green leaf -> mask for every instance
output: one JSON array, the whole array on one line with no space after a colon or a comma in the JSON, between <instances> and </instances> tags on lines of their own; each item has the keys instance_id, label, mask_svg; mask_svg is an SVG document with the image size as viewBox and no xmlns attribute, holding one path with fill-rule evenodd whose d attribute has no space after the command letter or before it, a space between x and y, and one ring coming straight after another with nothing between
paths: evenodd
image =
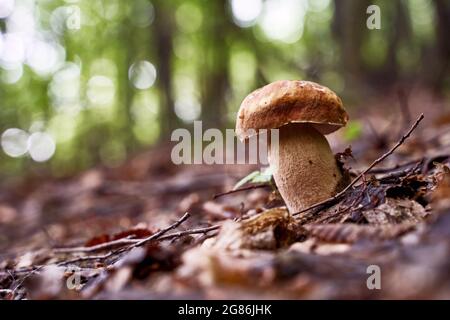
<instances>
[{"instance_id":1,"label":"green leaf","mask_svg":"<svg viewBox=\"0 0 450 320\"><path fill-rule=\"evenodd\" d=\"M254 171L248 175L240 180L241 181L237 182L233 188L233 190L235 190L247 183L251 181L252 179L260 174L260 171Z\"/></svg>"},{"instance_id":2,"label":"green leaf","mask_svg":"<svg viewBox=\"0 0 450 320\"><path fill-rule=\"evenodd\" d=\"M233 188L233 190L235 190L250 182L253 183L268 183L271 181L272 177L272 171L270 167L266 167L263 171L254 171L242 179L238 182L236 184Z\"/></svg>"},{"instance_id":3,"label":"green leaf","mask_svg":"<svg viewBox=\"0 0 450 320\"><path fill-rule=\"evenodd\" d=\"M362 133L362 126L361 122L355 120L353 121L349 121L346 128L345 127L344 135L344 139L347 141L352 141L360 137Z\"/></svg>"},{"instance_id":4,"label":"green leaf","mask_svg":"<svg viewBox=\"0 0 450 320\"><path fill-rule=\"evenodd\" d=\"M271 181L273 173L272 174L272 169L269 167L266 168L251 180L251 182L256 183L268 183Z\"/></svg>"}]
</instances>

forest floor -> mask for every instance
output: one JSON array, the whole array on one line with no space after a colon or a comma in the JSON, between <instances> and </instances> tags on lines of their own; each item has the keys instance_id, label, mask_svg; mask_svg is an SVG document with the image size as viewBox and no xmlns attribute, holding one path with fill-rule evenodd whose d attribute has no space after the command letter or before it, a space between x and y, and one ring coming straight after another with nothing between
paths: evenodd
<instances>
[{"instance_id":1,"label":"forest floor","mask_svg":"<svg viewBox=\"0 0 450 320\"><path fill-rule=\"evenodd\" d=\"M3 185L0 189L0 298L5 299L217 299L238 298L313 299L346 298L400 299L417 298L437 299L450 298L450 120L440 109L432 113L420 99L413 99L418 106L403 106L396 114L381 116L368 113L362 119L365 128L357 140L344 144L338 136L330 138L338 158L355 183L337 197L295 216L288 214L281 199L270 185L248 185L240 192L227 193L241 179L259 167L247 165L196 165L174 166L170 160L171 145L161 146L135 156L117 168L95 168L67 179L31 178L14 185ZM370 276L379 267L382 289L370 289ZM353 150L344 152L349 143Z\"/></svg>"}]
</instances>

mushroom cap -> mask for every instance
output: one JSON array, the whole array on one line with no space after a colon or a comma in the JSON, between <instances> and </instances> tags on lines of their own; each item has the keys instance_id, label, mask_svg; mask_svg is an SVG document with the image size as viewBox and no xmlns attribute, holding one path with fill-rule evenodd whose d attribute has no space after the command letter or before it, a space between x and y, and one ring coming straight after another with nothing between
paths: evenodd
<instances>
[{"instance_id":1,"label":"mushroom cap","mask_svg":"<svg viewBox=\"0 0 450 320\"><path fill-rule=\"evenodd\" d=\"M308 123L312 125L320 132L325 135L333 132L346 125L348 119L348 115L343 106L341 99L332 91L328 88L313 82L296 80L280 80L267 85L254 91L245 98L242 103L238 112L236 124L236 134L242 141L257 133L259 129L271 129L278 128L290 123Z\"/></svg>"}]
</instances>

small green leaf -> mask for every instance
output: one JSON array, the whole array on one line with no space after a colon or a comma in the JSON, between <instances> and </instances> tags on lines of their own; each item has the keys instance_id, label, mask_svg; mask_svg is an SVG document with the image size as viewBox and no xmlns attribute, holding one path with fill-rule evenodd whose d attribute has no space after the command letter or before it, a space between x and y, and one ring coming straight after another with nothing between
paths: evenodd
<instances>
[{"instance_id":1,"label":"small green leaf","mask_svg":"<svg viewBox=\"0 0 450 320\"><path fill-rule=\"evenodd\" d=\"M252 179L260 174L260 171L254 171L248 175L240 180L241 181L237 182L233 188L233 190L235 190L252 180Z\"/></svg>"},{"instance_id":2,"label":"small green leaf","mask_svg":"<svg viewBox=\"0 0 450 320\"><path fill-rule=\"evenodd\" d=\"M360 137L362 133L362 126L361 122L355 120L353 121L349 121L346 128L345 127L344 135L344 139L347 141L352 141Z\"/></svg>"},{"instance_id":3,"label":"small green leaf","mask_svg":"<svg viewBox=\"0 0 450 320\"><path fill-rule=\"evenodd\" d=\"M251 180L251 182L256 183L268 183L271 181L272 177L272 169L269 167L266 168Z\"/></svg>"},{"instance_id":4,"label":"small green leaf","mask_svg":"<svg viewBox=\"0 0 450 320\"><path fill-rule=\"evenodd\" d=\"M266 167L262 172L260 171L254 171L242 179L238 182L236 184L233 188L233 190L235 190L246 184L250 182L253 183L268 183L271 181L272 177L272 171L270 167Z\"/></svg>"}]
</instances>

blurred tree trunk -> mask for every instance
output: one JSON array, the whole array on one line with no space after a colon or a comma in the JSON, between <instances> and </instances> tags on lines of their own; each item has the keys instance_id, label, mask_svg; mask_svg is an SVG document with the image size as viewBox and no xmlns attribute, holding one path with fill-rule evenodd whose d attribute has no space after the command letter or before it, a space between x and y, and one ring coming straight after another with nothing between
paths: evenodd
<instances>
[{"instance_id":1,"label":"blurred tree trunk","mask_svg":"<svg viewBox=\"0 0 450 320\"><path fill-rule=\"evenodd\" d=\"M233 27L231 20L227 15L226 8L227 0L217 0L215 1L210 1L207 6L205 12L207 16L204 20L205 28L205 63L202 67L201 75L203 75L202 80L201 92L202 104L202 118L205 122L205 127L214 128L223 128L226 123L226 95L229 88L229 75L228 71L229 63L229 52L225 37Z\"/></svg>"},{"instance_id":2,"label":"blurred tree trunk","mask_svg":"<svg viewBox=\"0 0 450 320\"><path fill-rule=\"evenodd\" d=\"M334 0L334 7L333 34L340 49L341 62L341 69L347 86L354 88L359 84L362 76L362 65L360 49L366 27L366 21L367 17L366 10L370 4L368 0Z\"/></svg>"},{"instance_id":3,"label":"blurred tree trunk","mask_svg":"<svg viewBox=\"0 0 450 320\"><path fill-rule=\"evenodd\" d=\"M121 30L120 36L121 38L119 49L124 47L126 49L121 51L121 66L119 70L120 77L119 78L119 90L121 105L120 115L121 119L117 121L121 122L123 134L124 144L128 152L132 151L134 149L136 141L133 134L133 128L134 122L131 110L134 94L128 76L128 71L133 62L136 54L136 46L133 36L132 38L133 31L131 22L129 17L125 17L123 22L124 26Z\"/></svg>"},{"instance_id":4,"label":"blurred tree trunk","mask_svg":"<svg viewBox=\"0 0 450 320\"><path fill-rule=\"evenodd\" d=\"M154 32L156 45L158 64L158 85L160 92L160 108L159 112L160 134L160 139L165 139L170 136L172 131L180 126L179 120L174 111L174 101L172 87L172 59L173 47L174 25L173 9L171 9L169 1L165 0L159 0L153 2L155 10Z\"/></svg>"},{"instance_id":5,"label":"blurred tree trunk","mask_svg":"<svg viewBox=\"0 0 450 320\"><path fill-rule=\"evenodd\" d=\"M389 43L386 61L383 74L383 80L386 85L391 84L398 80L399 71L399 67L397 55L401 43L406 41L409 37L411 28L410 25L409 14L404 2L403 0L394 1L394 12L392 13L393 21L395 28L390 29L389 39Z\"/></svg>"},{"instance_id":6,"label":"blurred tree trunk","mask_svg":"<svg viewBox=\"0 0 450 320\"><path fill-rule=\"evenodd\" d=\"M434 62L434 72L429 73L432 86L437 92L442 92L445 80L449 73L450 51L450 43L449 39L450 29L450 2L447 0L436 0L432 2L435 9L435 15L437 20L435 25L436 27L437 54L437 58Z\"/></svg>"},{"instance_id":7,"label":"blurred tree trunk","mask_svg":"<svg viewBox=\"0 0 450 320\"><path fill-rule=\"evenodd\" d=\"M400 69L398 54L399 50L402 45L407 46L411 40L412 30L410 17L408 9L404 1L400 0L389 2L389 6L385 8L382 13L386 26L381 25L386 35L386 40L388 44L385 61L383 63L382 67L375 70L366 70L365 73L373 86L382 90L395 84L402 80L400 76L406 73ZM403 79L407 81L411 80L413 75L408 74L409 78ZM373 32L382 32L380 31L376 30Z\"/></svg>"}]
</instances>

